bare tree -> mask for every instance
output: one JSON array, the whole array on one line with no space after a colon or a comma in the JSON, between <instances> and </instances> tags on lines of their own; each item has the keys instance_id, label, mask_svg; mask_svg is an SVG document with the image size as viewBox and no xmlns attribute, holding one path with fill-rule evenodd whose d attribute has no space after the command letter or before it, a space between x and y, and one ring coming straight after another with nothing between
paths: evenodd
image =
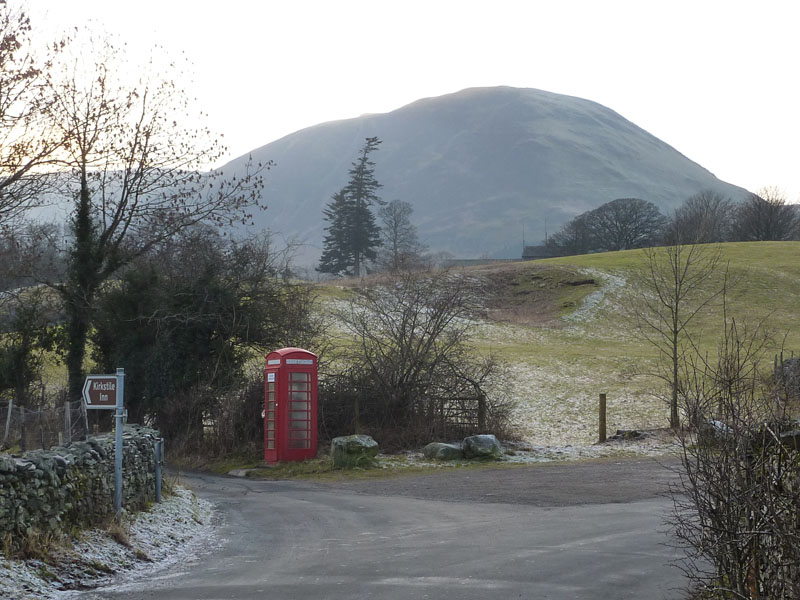
<instances>
[{"instance_id":1,"label":"bare tree","mask_svg":"<svg viewBox=\"0 0 800 600\"><path fill-rule=\"evenodd\" d=\"M25 11L12 8L3 0L0 4L0 226L7 226L10 220L21 215L25 209L41 201L41 194L47 183L43 170L53 166L57 151L63 146L64 134L54 126L51 95L46 84L46 73L50 66L50 60L38 60L31 47L31 24ZM55 54L62 48L63 42L49 46L49 52Z\"/></svg>"},{"instance_id":2,"label":"bare tree","mask_svg":"<svg viewBox=\"0 0 800 600\"><path fill-rule=\"evenodd\" d=\"M154 63L136 68L126 64L124 54L110 42L90 40L80 60L64 56L49 77L60 134L68 140L63 165L70 170L62 176L65 195L75 200L71 225L72 241L66 279L56 286L63 299L66 313L66 359L71 397L80 397L87 335L92 321L95 297L99 287L122 267L179 231L203 222L221 226L250 220L249 210L259 204L261 184L260 164L227 180L220 171L201 171L220 158L224 149L208 130L183 124L194 122L186 96L176 83L179 74L169 69L160 76ZM121 81L121 74L144 73L138 82Z\"/></svg>"},{"instance_id":3,"label":"bare tree","mask_svg":"<svg viewBox=\"0 0 800 600\"><path fill-rule=\"evenodd\" d=\"M477 426L507 426L508 406L498 386L500 366L494 359L477 356L466 345L471 319L484 308L481 282L447 272L400 272L388 282L359 289L351 301L336 315L354 337L355 343L345 348L339 361L351 388L365 388L375 400L370 414L363 407L359 414L362 422L373 428L389 431L397 438L405 436L405 443L417 443L446 434L450 414L478 415Z\"/></svg>"},{"instance_id":4,"label":"bare tree","mask_svg":"<svg viewBox=\"0 0 800 600\"><path fill-rule=\"evenodd\" d=\"M0 231L0 292L6 291L38 284L44 279L56 281L63 277L65 267L62 253L63 239L61 227L52 223L41 223L18 220L13 228ZM3 304L0 298L0 310Z\"/></svg>"},{"instance_id":5,"label":"bare tree","mask_svg":"<svg viewBox=\"0 0 800 600\"><path fill-rule=\"evenodd\" d=\"M594 248L594 240L592 230L590 226L590 212L586 212L573 218L558 231L547 240L546 246L555 250L558 255L576 255L590 253Z\"/></svg>"},{"instance_id":6,"label":"bare tree","mask_svg":"<svg viewBox=\"0 0 800 600\"><path fill-rule=\"evenodd\" d=\"M416 268L422 266L423 259L422 255L426 250L425 245L419 242L416 229L411 220L413 209L409 202L394 200L379 209L378 215L382 223L381 231L382 245L378 252L378 261L383 269L394 272L405 269Z\"/></svg>"},{"instance_id":7,"label":"bare tree","mask_svg":"<svg viewBox=\"0 0 800 600\"><path fill-rule=\"evenodd\" d=\"M670 386L670 426L676 430L680 425L678 400L680 395L681 383L679 368L689 347L687 330L694 317L723 292L724 286L710 287L712 277L716 275L720 265L720 250L698 245L674 245L659 248L648 248L643 251L644 273L634 282L639 294L637 301L632 307L639 334L657 349L661 363L659 375Z\"/></svg>"},{"instance_id":8,"label":"bare tree","mask_svg":"<svg viewBox=\"0 0 800 600\"><path fill-rule=\"evenodd\" d=\"M797 432L788 418L787 404L780 401L781 392L763 367L771 363L766 353L775 348L761 325L748 331L727 318L716 358L697 352L684 362L685 380L681 400L691 425L678 434L682 450L680 480L673 488L675 537L686 552L681 566L705 598L767 600L788 600L800 597L800 464Z\"/></svg>"},{"instance_id":9,"label":"bare tree","mask_svg":"<svg viewBox=\"0 0 800 600\"><path fill-rule=\"evenodd\" d=\"M778 188L762 188L757 194L751 194L737 209L734 216L733 231L734 238L738 241L781 241L795 239L800 231L800 214L793 205L787 204L785 196Z\"/></svg>"},{"instance_id":10,"label":"bare tree","mask_svg":"<svg viewBox=\"0 0 800 600\"><path fill-rule=\"evenodd\" d=\"M638 198L622 198L607 203L590 212L587 216L587 221L592 232L594 246L596 250L611 251L640 248L654 245L657 240L661 238L662 232L667 220L653 203Z\"/></svg>"},{"instance_id":11,"label":"bare tree","mask_svg":"<svg viewBox=\"0 0 800 600\"><path fill-rule=\"evenodd\" d=\"M674 215L666 230L665 237L666 241L671 244L689 244L718 243L728 241L731 235L732 217L735 206L732 201L713 191L707 190L690 197L676 210Z\"/></svg>"}]
</instances>

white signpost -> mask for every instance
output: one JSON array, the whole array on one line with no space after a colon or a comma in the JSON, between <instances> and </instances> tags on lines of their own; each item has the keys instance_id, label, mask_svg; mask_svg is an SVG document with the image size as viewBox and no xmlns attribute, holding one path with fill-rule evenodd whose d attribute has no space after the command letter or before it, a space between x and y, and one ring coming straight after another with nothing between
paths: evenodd
<instances>
[{"instance_id":1,"label":"white signpost","mask_svg":"<svg viewBox=\"0 0 800 600\"><path fill-rule=\"evenodd\" d=\"M123 421L124 407L123 403L124 387L124 368L118 368L115 375L87 375L82 394L87 409L115 409L115 482L114 505L117 521L121 519L122 499L122 468L123 446Z\"/></svg>"}]
</instances>

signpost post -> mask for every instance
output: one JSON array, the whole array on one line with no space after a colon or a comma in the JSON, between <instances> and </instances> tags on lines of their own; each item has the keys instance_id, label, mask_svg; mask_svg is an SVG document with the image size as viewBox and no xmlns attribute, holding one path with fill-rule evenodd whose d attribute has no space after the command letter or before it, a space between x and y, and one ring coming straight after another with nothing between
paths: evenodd
<instances>
[{"instance_id":1,"label":"signpost post","mask_svg":"<svg viewBox=\"0 0 800 600\"><path fill-rule=\"evenodd\" d=\"M115 410L115 474L114 503L115 513L117 521L121 520L122 500L123 425L124 406L123 402L124 388L124 368L118 368L116 374L106 375L87 375L83 390L84 405L88 409L98 409Z\"/></svg>"}]
</instances>

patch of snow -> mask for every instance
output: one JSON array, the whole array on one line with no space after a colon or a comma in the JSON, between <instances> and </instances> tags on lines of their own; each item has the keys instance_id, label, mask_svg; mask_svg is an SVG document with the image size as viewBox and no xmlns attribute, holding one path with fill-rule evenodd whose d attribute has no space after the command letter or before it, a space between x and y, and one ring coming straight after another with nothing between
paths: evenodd
<instances>
[{"instance_id":1,"label":"patch of snow","mask_svg":"<svg viewBox=\"0 0 800 600\"><path fill-rule=\"evenodd\" d=\"M76 595L73 590L89 589L119 581L120 573L123 580L142 577L188 559L214 542L211 504L196 497L191 491L178 487L174 493L148 511L125 516L130 547L123 546L112 538L107 531L96 529L83 532L66 546L53 552L52 561L0 559L0 597L4 600L66 600Z\"/></svg>"},{"instance_id":2,"label":"patch of snow","mask_svg":"<svg viewBox=\"0 0 800 600\"><path fill-rule=\"evenodd\" d=\"M578 309L570 314L563 317L562 320L572 323L584 323L591 320L599 308L603 306L609 302L608 297L625 287L626 279L620 276L590 268L587 268L580 271L589 275L602 283L601 288L585 297Z\"/></svg>"}]
</instances>

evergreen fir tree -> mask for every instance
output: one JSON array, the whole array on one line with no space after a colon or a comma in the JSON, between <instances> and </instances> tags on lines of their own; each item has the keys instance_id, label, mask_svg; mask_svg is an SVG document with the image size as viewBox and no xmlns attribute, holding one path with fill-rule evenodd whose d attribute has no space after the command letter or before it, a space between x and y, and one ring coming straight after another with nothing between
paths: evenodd
<instances>
[{"instance_id":1,"label":"evergreen fir tree","mask_svg":"<svg viewBox=\"0 0 800 600\"><path fill-rule=\"evenodd\" d=\"M377 137L368 137L365 141L358 158L351 166L348 184L336 194L323 212L325 219L329 223L326 227L327 234L323 243L323 252L317 271L339 275L347 274L359 276L366 261L375 261L377 254L376 249L381 245L380 230L371 207L376 204L384 205L377 193L381 186L374 174L375 163L369 159L370 153L376 150L381 142Z\"/></svg>"},{"instance_id":2,"label":"evergreen fir tree","mask_svg":"<svg viewBox=\"0 0 800 600\"><path fill-rule=\"evenodd\" d=\"M323 251L317 271L340 276L351 274L350 270L353 264L352 253L349 242L349 231L348 218L351 212L348 206L348 202L343 189L332 196L332 200L323 211L324 219L329 223L325 228L327 233L323 242Z\"/></svg>"}]
</instances>

